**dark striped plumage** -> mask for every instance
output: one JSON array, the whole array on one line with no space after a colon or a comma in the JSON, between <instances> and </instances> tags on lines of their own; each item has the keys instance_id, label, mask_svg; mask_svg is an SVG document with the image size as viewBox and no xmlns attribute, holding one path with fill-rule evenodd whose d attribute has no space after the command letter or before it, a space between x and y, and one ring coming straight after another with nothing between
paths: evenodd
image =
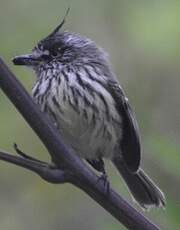
<instances>
[{"instance_id":1,"label":"dark striped plumage","mask_svg":"<svg viewBox=\"0 0 180 230\"><path fill-rule=\"evenodd\" d=\"M165 199L163 194L159 189L139 167L141 154L139 133L137 122L124 93L110 67L106 55L102 49L89 39L80 35L73 33L59 31L61 24L48 36L39 42L30 55L21 56L14 58L14 63L30 66L35 70L37 77L36 83L33 88L33 97L36 103L40 105L42 111L46 112L52 119L67 144L71 146L77 153L81 157L85 159L97 170L105 173L103 158L111 159L125 180L136 201L144 208L152 206L165 206Z\"/></svg>"}]
</instances>

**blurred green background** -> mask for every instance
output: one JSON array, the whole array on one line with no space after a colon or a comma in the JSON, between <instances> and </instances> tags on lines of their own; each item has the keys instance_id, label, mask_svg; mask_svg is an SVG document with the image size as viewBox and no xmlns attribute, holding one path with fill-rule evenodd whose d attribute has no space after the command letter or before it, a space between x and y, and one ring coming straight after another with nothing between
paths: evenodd
<instances>
[{"instance_id":1,"label":"blurred green background","mask_svg":"<svg viewBox=\"0 0 180 230\"><path fill-rule=\"evenodd\" d=\"M166 195L167 199L167 206L165 210L153 210L144 214L150 218L164 230L180 230L180 145L179 141L180 131L180 63L180 1L170 0L146 1L99 0L95 1L85 0L68 1L62 0L0 0L0 54L30 93L35 78L34 73L24 68L13 66L11 62L13 56L30 52L36 42L47 35L62 19L68 6L70 6L71 10L64 28L68 30L84 34L95 41L109 53L112 66L127 94L137 116L141 131L143 150L142 166L159 185ZM33 173L0 161L0 228L7 230L41 229L46 230L52 229L56 230L62 229L115 230L126 229L97 204L81 191L69 185L49 185ZM7 151L14 152L12 146L15 141L22 150L44 160L49 160L47 152L31 129L0 90L0 148ZM124 184L111 165L107 162L107 168L112 186L132 203L131 199Z\"/></svg>"}]
</instances>

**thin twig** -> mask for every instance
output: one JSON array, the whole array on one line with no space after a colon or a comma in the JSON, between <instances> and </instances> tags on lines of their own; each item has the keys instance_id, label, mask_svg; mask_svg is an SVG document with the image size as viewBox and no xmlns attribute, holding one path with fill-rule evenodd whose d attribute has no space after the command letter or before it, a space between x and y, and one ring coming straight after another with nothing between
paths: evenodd
<instances>
[{"instance_id":1,"label":"thin twig","mask_svg":"<svg viewBox=\"0 0 180 230\"><path fill-rule=\"evenodd\" d=\"M118 220L123 224L129 229L138 230L158 230L158 227L152 223L144 216L135 209L124 200L121 196L116 193L110 188L108 196L104 189L103 182L100 181L97 183L98 178L95 173L91 170L87 166L73 151L64 144L60 135L46 115L39 110L39 108L33 101L29 95L13 74L10 71L3 61L0 58L0 86L4 92L11 101L19 111L31 127L36 133L47 148L51 157L56 164L58 168L61 168L62 163L66 167L67 171L70 171L73 175L73 180L71 180L71 184L72 183L86 192L90 196L95 200Z\"/></svg>"},{"instance_id":2,"label":"thin twig","mask_svg":"<svg viewBox=\"0 0 180 230\"><path fill-rule=\"evenodd\" d=\"M62 183L69 182L71 177L71 174L56 167L52 165L45 162L41 162L28 159L17 156L12 156L14 155L4 152L0 151L0 160L6 161L7 162L24 168L34 172L37 174L42 178L48 182L53 183Z\"/></svg>"},{"instance_id":3,"label":"thin twig","mask_svg":"<svg viewBox=\"0 0 180 230\"><path fill-rule=\"evenodd\" d=\"M30 155L23 152L22 153L22 149L21 151L16 143L15 142L13 146L17 154L22 157L26 159L30 159L29 160L37 162L43 164L47 165L48 164L44 162L31 156Z\"/></svg>"}]
</instances>

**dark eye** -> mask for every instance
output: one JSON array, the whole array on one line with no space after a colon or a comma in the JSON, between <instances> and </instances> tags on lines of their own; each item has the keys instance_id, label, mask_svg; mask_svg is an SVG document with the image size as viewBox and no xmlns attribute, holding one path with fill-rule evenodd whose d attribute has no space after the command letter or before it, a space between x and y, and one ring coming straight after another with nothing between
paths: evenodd
<instances>
[{"instance_id":1,"label":"dark eye","mask_svg":"<svg viewBox=\"0 0 180 230\"><path fill-rule=\"evenodd\" d=\"M54 57L58 56L58 52L54 50L55 51L51 51L51 55Z\"/></svg>"}]
</instances>

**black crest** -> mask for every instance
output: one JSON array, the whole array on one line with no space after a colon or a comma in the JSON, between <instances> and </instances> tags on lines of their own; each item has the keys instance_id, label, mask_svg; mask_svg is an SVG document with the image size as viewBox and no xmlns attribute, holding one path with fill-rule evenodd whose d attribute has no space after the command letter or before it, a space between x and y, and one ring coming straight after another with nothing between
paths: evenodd
<instances>
[{"instance_id":1,"label":"black crest","mask_svg":"<svg viewBox=\"0 0 180 230\"><path fill-rule=\"evenodd\" d=\"M69 7L66 12L64 17L60 24L52 31L54 32L51 32L48 36L48 37L52 37L54 35L61 29L65 22L68 14L70 10L70 7Z\"/></svg>"}]
</instances>

